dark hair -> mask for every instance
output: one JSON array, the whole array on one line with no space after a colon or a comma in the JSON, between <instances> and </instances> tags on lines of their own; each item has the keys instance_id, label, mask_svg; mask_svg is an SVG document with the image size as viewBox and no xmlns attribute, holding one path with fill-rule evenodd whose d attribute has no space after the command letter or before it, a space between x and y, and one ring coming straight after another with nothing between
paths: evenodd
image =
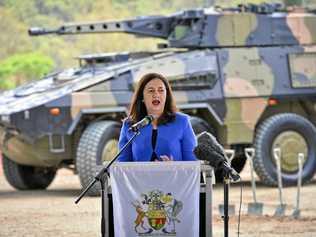
<instances>
[{"instance_id":1,"label":"dark hair","mask_svg":"<svg viewBox=\"0 0 316 237\"><path fill-rule=\"evenodd\" d=\"M175 113L177 110L172 93L172 90L167 79L160 74L156 73L150 73L144 75L140 80L137 85L136 89L133 95L129 111L128 119L131 123L135 123L143 118L147 115L147 111L144 103L143 102L143 92L145 87L151 80L156 79L160 79L164 83L166 90L166 100L163 113L158 119L158 124L165 124L171 122L175 119Z\"/></svg>"}]
</instances>

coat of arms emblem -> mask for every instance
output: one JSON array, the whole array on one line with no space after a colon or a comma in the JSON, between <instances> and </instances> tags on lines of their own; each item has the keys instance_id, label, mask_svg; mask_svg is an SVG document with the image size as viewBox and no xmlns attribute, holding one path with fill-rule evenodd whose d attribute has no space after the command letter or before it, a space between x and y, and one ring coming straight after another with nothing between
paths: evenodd
<instances>
[{"instance_id":1,"label":"coat of arms emblem","mask_svg":"<svg viewBox=\"0 0 316 237\"><path fill-rule=\"evenodd\" d=\"M164 233L165 235L176 236L176 223L180 223L180 218L179 220L178 215L183 208L183 203L173 197L171 193L166 193L166 194L159 190L153 190L149 192L141 194L141 198L132 203L135 208L137 214L135 221L135 232L140 236L150 236L150 233Z\"/></svg>"}]
</instances>

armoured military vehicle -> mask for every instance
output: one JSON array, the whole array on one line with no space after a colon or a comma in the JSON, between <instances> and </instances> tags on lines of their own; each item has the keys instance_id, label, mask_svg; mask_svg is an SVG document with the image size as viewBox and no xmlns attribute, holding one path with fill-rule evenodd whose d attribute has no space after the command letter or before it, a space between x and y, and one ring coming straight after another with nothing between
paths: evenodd
<instances>
[{"instance_id":1,"label":"armoured military vehicle","mask_svg":"<svg viewBox=\"0 0 316 237\"><path fill-rule=\"evenodd\" d=\"M263 183L269 185L277 185L276 163L273 154L274 148L281 148L281 158L282 178L285 185L296 184L298 167L297 157L299 153L304 153L303 181L307 183L313 176L316 169L316 26L316 11L295 8L287 10L278 5L242 5L236 8L224 9L218 8L187 10L167 16L149 16L128 20L64 25L56 29L31 28L28 33L33 36L51 34L58 35L121 32L142 36L165 39L166 43L161 45L159 51L87 55L79 57L79 66L46 76L40 80L3 93L0 98L0 148L2 152L4 173L9 183L17 189L45 189L53 180L57 170L61 167L69 167L79 174L81 184L85 187L103 162L112 159L117 151L117 145L122 120L127 114L127 110L135 84L142 75L151 72L159 72L167 77L173 89L178 107L182 111L191 115L191 121L196 133L206 130L215 134L221 144L236 151L232 166L240 172L245 164L244 148L253 146L256 152L254 160L255 170ZM98 193L97 187L90 190L91 196Z\"/></svg>"}]
</instances>

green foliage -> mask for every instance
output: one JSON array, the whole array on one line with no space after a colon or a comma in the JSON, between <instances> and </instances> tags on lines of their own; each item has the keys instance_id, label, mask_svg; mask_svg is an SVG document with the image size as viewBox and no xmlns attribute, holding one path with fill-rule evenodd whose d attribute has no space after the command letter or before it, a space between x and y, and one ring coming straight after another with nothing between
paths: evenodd
<instances>
[{"instance_id":1,"label":"green foliage","mask_svg":"<svg viewBox=\"0 0 316 237\"><path fill-rule=\"evenodd\" d=\"M297 5L298 6L302 5L302 0L284 0L284 3L288 6Z\"/></svg>"},{"instance_id":2,"label":"green foliage","mask_svg":"<svg viewBox=\"0 0 316 237\"><path fill-rule=\"evenodd\" d=\"M51 71L54 66L54 62L49 57L42 55L38 53L27 53L23 54L17 54L6 59L0 62L0 89L9 89L19 85L27 81L41 78L46 74Z\"/></svg>"},{"instance_id":3,"label":"green foliage","mask_svg":"<svg viewBox=\"0 0 316 237\"><path fill-rule=\"evenodd\" d=\"M1 31L0 38L0 61L7 57L13 54L23 52L26 48L30 48L31 44L26 34L23 34L24 30L26 33L26 27L24 23L15 18L13 11L9 9L5 9L0 7L0 27Z\"/></svg>"},{"instance_id":4,"label":"green foliage","mask_svg":"<svg viewBox=\"0 0 316 237\"><path fill-rule=\"evenodd\" d=\"M41 16L47 16L64 21L68 21L73 20L75 14L85 14L91 10L92 2L85 0L75 0L77 1L69 0L27 0L29 1L21 0L3 0L2 6L3 5L8 9L13 9L17 18L28 23L36 22L37 18L41 18Z\"/></svg>"},{"instance_id":5,"label":"green foliage","mask_svg":"<svg viewBox=\"0 0 316 237\"><path fill-rule=\"evenodd\" d=\"M3 90L12 89L16 87L16 85L14 81L10 80L5 80L7 79L3 80L5 79L0 79L0 92Z\"/></svg>"},{"instance_id":6,"label":"green foliage","mask_svg":"<svg viewBox=\"0 0 316 237\"><path fill-rule=\"evenodd\" d=\"M245 0L215 0L215 4L218 5L225 7L234 7L240 4L245 4L245 5L250 3L254 4L271 3L281 3L284 1L280 0L269 0L271 1L263 0L253 0L249 1Z\"/></svg>"}]
</instances>

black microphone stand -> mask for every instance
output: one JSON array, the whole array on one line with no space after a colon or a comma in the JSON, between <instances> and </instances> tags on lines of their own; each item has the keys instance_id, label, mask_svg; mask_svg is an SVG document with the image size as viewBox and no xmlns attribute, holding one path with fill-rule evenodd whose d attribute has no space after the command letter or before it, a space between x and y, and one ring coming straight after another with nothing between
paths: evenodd
<instances>
[{"instance_id":1,"label":"black microphone stand","mask_svg":"<svg viewBox=\"0 0 316 237\"><path fill-rule=\"evenodd\" d=\"M105 211L104 209L106 204L105 203L105 198L106 188L107 188L105 184L106 182L107 176L109 173L108 171L111 165L116 161L119 156L130 144L134 139L136 136L140 134L139 129L134 129L134 134L130 139L122 148L117 154L107 165L102 168L99 172L89 184L81 193L77 199L75 201L76 205L81 199L94 184L98 181L100 182L101 186L101 204L102 212L101 210L102 215L101 220L101 231L102 237L105 237L106 232L105 219Z\"/></svg>"},{"instance_id":2,"label":"black microphone stand","mask_svg":"<svg viewBox=\"0 0 316 237\"><path fill-rule=\"evenodd\" d=\"M224 216L222 216L222 218L224 221L224 237L228 237L228 233L229 227L228 228L229 217L228 213L229 201L229 186L231 179L235 181L237 181L237 178L240 178L238 174L234 174L232 173L232 169L229 169L225 167L226 168L223 168L222 172L224 180Z\"/></svg>"},{"instance_id":3,"label":"black microphone stand","mask_svg":"<svg viewBox=\"0 0 316 237\"><path fill-rule=\"evenodd\" d=\"M230 180L230 176L229 172L226 171L228 170L223 169L223 173L224 179L223 178L224 186L224 214L222 217L222 218L224 221L224 237L228 237L229 235L229 224L228 226L229 220L229 214L228 209L229 211L229 192Z\"/></svg>"}]
</instances>

